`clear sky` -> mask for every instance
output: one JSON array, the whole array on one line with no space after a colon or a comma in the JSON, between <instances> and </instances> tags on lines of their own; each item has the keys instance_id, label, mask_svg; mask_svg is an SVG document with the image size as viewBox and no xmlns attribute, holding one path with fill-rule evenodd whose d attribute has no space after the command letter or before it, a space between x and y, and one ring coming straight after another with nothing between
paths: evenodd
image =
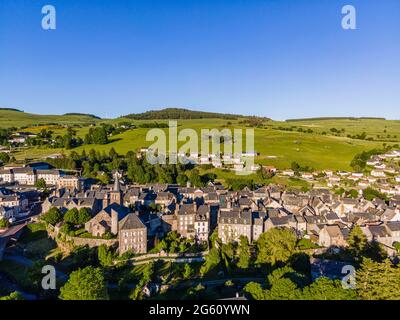
<instances>
[{"instance_id":1,"label":"clear sky","mask_svg":"<svg viewBox=\"0 0 400 320\"><path fill-rule=\"evenodd\" d=\"M47 114L60 114L68 112L92 113L106 118L168 107L184 107L200 110L268 116L274 119L320 116L378 116L400 120L400 0L392 0L182 0L0 0L0 107L16 107L28 112ZM44 31L41 27L41 7L47 4L54 5L57 11L57 30ZM347 4L354 5L357 11L357 30L342 30L341 25L341 7Z\"/></svg>"}]
</instances>

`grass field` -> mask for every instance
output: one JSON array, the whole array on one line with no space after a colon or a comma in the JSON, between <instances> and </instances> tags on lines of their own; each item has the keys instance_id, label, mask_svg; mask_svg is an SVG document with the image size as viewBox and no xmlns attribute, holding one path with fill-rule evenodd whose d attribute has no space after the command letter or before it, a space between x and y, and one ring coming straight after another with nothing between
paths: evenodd
<instances>
[{"instance_id":1,"label":"grass field","mask_svg":"<svg viewBox=\"0 0 400 320\"><path fill-rule=\"evenodd\" d=\"M293 161L318 169L346 170L350 169L350 163L356 153L389 144L393 145L400 142L400 121L376 119L328 119L326 120L275 121L265 121L263 126L255 128L255 151L259 152L256 162L266 165L273 165L281 169L288 168ZM148 122L168 123L166 120L134 120L123 118L106 120L93 118L89 116L52 116L32 115L20 112L0 110L0 127L13 125L17 126L30 125L26 130L36 132L44 128L52 130L55 136L64 134L66 131L65 124L74 124L79 126L75 128L78 136L83 137L88 132L90 123L116 123L124 121L128 121L136 125ZM113 147L118 153L125 154L129 151L134 151L141 147L149 147L154 141L146 141L147 128L135 128L111 137L110 143L103 145L85 145L72 150L79 152L87 151L93 148L97 150L107 152ZM194 120L178 120L178 131L188 128L194 129L198 133L200 146L200 129L246 128L237 120L213 119L196 119ZM69 150L42 148L23 150L16 153L16 159L39 159L55 153L69 153ZM347 135L355 135L364 133L373 141L348 138ZM299 128L313 131L308 133L298 132ZM47 125L55 120L59 125ZM341 133L332 132L332 127ZM168 129L162 129L167 133ZM185 142L179 142L179 146Z\"/></svg>"},{"instance_id":2,"label":"grass field","mask_svg":"<svg viewBox=\"0 0 400 320\"><path fill-rule=\"evenodd\" d=\"M83 115L41 115L28 113L9 110L0 110L0 128L17 127L17 128L24 127L35 126L39 124L43 124L44 125L49 123L66 124L87 124L99 121L97 119L89 116Z\"/></svg>"}]
</instances>

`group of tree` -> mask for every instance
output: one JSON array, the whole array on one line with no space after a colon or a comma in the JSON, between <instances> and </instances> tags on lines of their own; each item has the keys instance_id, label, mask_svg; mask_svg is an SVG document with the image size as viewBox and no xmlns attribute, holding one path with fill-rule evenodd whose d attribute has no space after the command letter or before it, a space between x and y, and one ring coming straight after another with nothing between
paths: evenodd
<instances>
[{"instance_id":1,"label":"group of tree","mask_svg":"<svg viewBox=\"0 0 400 320\"><path fill-rule=\"evenodd\" d=\"M250 298L258 300L353 300L357 299L357 293L353 290L343 288L342 284L340 280L332 280L325 277L321 277L310 283L305 279L303 275L292 268L287 266L282 268L276 269L267 277L267 284L265 288L260 283L251 282L246 285L244 289L245 294Z\"/></svg>"},{"instance_id":2,"label":"group of tree","mask_svg":"<svg viewBox=\"0 0 400 320\"><path fill-rule=\"evenodd\" d=\"M41 216L41 219L47 223L54 226L63 220L63 216L61 212L58 208L54 207L52 207L45 213Z\"/></svg>"},{"instance_id":3,"label":"group of tree","mask_svg":"<svg viewBox=\"0 0 400 320\"><path fill-rule=\"evenodd\" d=\"M109 184L112 178L112 171L117 170L126 172L126 178L127 182L134 182L142 184L149 183L177 183L184 186L189 180L194 187L202 187L216 178L216 174L210 173L200 174L198 170L193 168L193 164L157 164L155 165L149 164L145 158L138 158L135 152L130 151L125 155L119 155L112 147L108 153L92 149L88 152L84 151L80 154L74 151L69 154L57 159L47 159L47 161L55 167L74 170L81 170L83 177L98 180L100 183Z\"/></svg>"},{"instance_id":4,"label":"group of tree","mask_svg":"<svg viewBox=\"0 0 400 320\"><path fill-rule=\"evenodd\" d=\"M7 301L18 300L24 300L24 298L20 292L16 291L12 292L9 295L0 297L0 300L6 301L7 299Z\"/></svg>"},{"instance_id":5,"label":"group of tree","mask_svg":"<svg viewBox=\"0 0 400 320\"><path fill-rule=\"evenodd\" d=\"M386 152L391 150L394 146L385 146L384 148L380 149L373 149L368 151L364 151L355 155L350 164L350 165L355 171L359 171L359 172L363 171L366 167L367 162L372 156L386 153Z\"/></svg>"},{"instance_id":6,"label":"group of tree","mask_svg":"<svg viewBox=\"0 0 400 320\"><path fill-rule=\"evenodd\" d=\"M97 127L91 127L86 135L84 139L84 143L87 144L106 144L109 142L108 137L107 131L105 126L99 126Z\"/></svg>"},{"instance_id":7,"label":"group of tree","mask_svg":"<svg viewBox=\"0 0 400 320\"><path fill-rule=\"evenodd\" d=\"M218 118L223 119L228 119L232 120L236 119L241 116L226 114L208 112L196 111L179 108L167 108L160 110L153 110L138 114L130 114L123 117L126 118L140 120L144 120L167 119L165 120L172 119L205 119L207 118L214 119Z\"/></svg>"},{"instance_id":8,"label":"group of tree","mask_svg":"<svg viewBox=\"0 0 400 320\"><path fill-rule=\"evenodd\" d=\"M0 228L8 228L10 224L8 220L4 218L0 218Z\"/></svg>"},{"instance_id":9,"label":"group of tree","mask_svg":"<svg viewBox=\"0 0 400 320\"><path fill-rule=\"evenodd\" d=\"M0 152L0 163L4 165L5 164L9 163L11 159L9 154L5 152Z\"/></svg>"},{"instance_id":10,"label":"group of tree","mask_svg":"<svg viewBox=\"0 0 400 320\"><path fill-rule=\"evenodd\" d=\"M60 294L59 298L63 300L105 300L109 299L106 282L103 274L101 269L92 267L91 265L86 267L72 272L68 280L65 284L60 290Z\"/></svg>"},{"instance_id":11,"label":"group of tree","mask_svg":"<svg viewBox=\"0 0 400 320\"><path fill-rule=\"evenodd\" d=\"M311 167L307 166L302 166L298 163L294 161L294 162L291 163L291 169L294 171L295 175L300 175L301 172L312 172L315 170Z\"/></svg>"},{"instance_id":12,"label":"group of tree","mask_svg":"<svg viewBox=\"0 0 400 320\"><path fill-rule=\"evenodd\" d=\"M80 208L79 210L76 208L72 208L65 213L63 218L64 222L69 223L75 226L76 225L82 225L84 224L91 219L91 213L90 209L86 208Z\"/></svg>"},{"instance_id":13,"label":"group of tree","mask_svg":"<svg viewBox=\"0 0 400 320\"><path fill-rule=\"evenodd\" d=\"M159 252L163 251L169 253L179 253L196 252L206 250L207 246L201 243L196 243L195 239L180 237L177 231L171 231L161 239L155 238L154 247L151 252Z\"/></svg>"}]
</instances>

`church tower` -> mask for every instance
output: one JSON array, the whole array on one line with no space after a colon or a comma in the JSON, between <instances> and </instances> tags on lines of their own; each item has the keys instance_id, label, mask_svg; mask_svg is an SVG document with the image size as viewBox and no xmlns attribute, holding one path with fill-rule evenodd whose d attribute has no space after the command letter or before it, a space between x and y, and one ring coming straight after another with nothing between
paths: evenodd
<instances>
[{"instance_id":1,"label":"church tower","mask_svg":"<svg viewBox=\"0 0 400 320\"><path fill-rule=\"evenodd\" d=\"M121 188L119 179L121 175L117 170L114 174L114 185L113 189L110 193L110 204L115 203L122 205L123 200Z\"/></svg>"}]
</instances>

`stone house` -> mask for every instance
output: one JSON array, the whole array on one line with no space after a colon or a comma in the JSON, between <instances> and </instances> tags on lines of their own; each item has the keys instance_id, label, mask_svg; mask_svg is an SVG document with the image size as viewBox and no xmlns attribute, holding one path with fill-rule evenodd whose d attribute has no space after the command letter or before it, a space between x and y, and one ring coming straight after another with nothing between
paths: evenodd
<instances>
[{"instance_id":1,"label":"stone house","mask_svg":"<svg viewBox=\"0 0 400 320\"><path fill-rule=\"evenodd\" d=\"M197 210L195 217L194 223L195 235L195 239L198 241L208 241L208 239L210 232L210 207L207 205L200 205Z\"/></svg>"},{"instance_id":2,"label":"stone house","mask_svg":"<svg viewBox=\"0 0 400 320\"><path fill-rule=\"evenodd\" d=\"M119 230L118 234L119 240L119 253L122 254L129 251L136 253L147 253L147 229L146 227L136 213L129 213L123 218L119 222L118 228Z\"/></svg>"},{"instance_id":3,"label":"stone house","mask_svg":"<svg viewBox=\"0 0 400 320\"><path fill-rule=\"evenodd\" d=\"M240 237L242 235L248 238L249 242L252 242L252 219L251 212L247 211L241 211L237 208L226 211L221 211L219 216L218 225L218 235L223 243L238 242Z\"/></svg>"},{"instance_id":4,"label":"stone house","mask_svg":"<svg viewBox=\"0 0 400 320\"><path fill-rule=\"evenodd\" d=\"M90 220L85 224L85 230L95 236L101 237L106 233L110 233L114 235L118 235L118 224L124 217L128 215L129 209L118 204L114 203L107 207L102 210L97 214Z\"/></svg>"},{"instance_id":5,"label":"stone house","mask_svg":"<svg viewBox=\"0 0 400 320\"><path fill-rule=\"evenodd\" d=\"M322 229L319 234L319 245L323 247L329 247L333 246L338 247L342 247L347 246L346 237L346 235L341 228L337 225L327 225L322 228Z\"/></svg>"},{"instance_id":6,"label":"stone house","mask_svg":"<svg viewBox=\"0 0 400 320\"><path fill-rule=\"evenodd\" d=\"M188 238L194 238L195 236L195 218L197 211L196 204L194 203L190 203L188 204L183 204L178 208L177 213L178 233L182 236Z\"/></svg>"}]
</instances>

